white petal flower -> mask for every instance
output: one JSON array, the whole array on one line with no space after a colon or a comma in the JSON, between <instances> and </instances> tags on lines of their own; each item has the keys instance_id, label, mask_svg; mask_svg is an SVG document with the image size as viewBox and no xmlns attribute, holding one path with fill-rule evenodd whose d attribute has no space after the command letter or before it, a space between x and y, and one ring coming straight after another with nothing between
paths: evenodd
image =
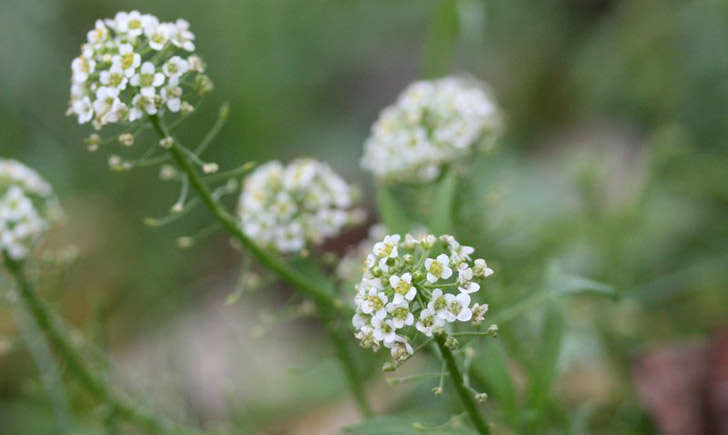
<instances>
[{"instance_id":1,"label":"white petal flower","mask_svg":"<svg viewBox=\"0 0 728 435\"><path fill-rule=\"evenodd\" d=\"M16 161L12 160L0 159L0 257L4 254L13 259L20 260L26 258L36 241L49 225L49 222L57 217L60 211L50 186L36 172Z\"/></svg>"},{"instance_id":2,"label":"white petal flower","mask_svg":"<svg viewBox=\"0 0 728 435\"><path fill-rule=\"evenodd\" d=\"M173 56L164 64L162 69L164 73L168 78L173 79L179 79L183 75L189 70L189 65L187 61L178 56Z\"/></svg>"},{"instance_id":3,"label":"white petal flower","mask_svg":"<svg viewBox=\"0 0 728 435\"><path fill-rule=\"evenodd\" d=\"M433 283L441 279L448 279L452 274L452 270L449 266L449 262L450 260L448 256L444 254L440 254L436 259L427 258L425 261L425 267L427 271L427 281Z\"/></svg>"},{"instance_id":4,"label":"white petal flower","mask_svg":"<svg viewBox=\"0 0 728 435\"><path fill-rule=\"evenodd\" d=\"M466 155L485 137L492 136L499 124L498 110L483 86L471 80L450 77L437 80L416 82L409 86L398 98L395 104L384 109L372 129L371 136L366 140L362 166L376 176L387 180L428 182L435 179L440 173L440 167Z\"/></svg>"},{"instance_id":5,"label":"white petal flower","mask_svg":"<svg viewBox=\"0 0 728 435\"><path fill-rule=\"evenodd\" d=\"M386 308L388 313L395 328L399 329L405 326L411 326L414 322L414 317L412 313L409 308L407 301L401 301L398 303L389 303Z\"/></svg>"},{"instance_id":6,"label":"white petal flower","mask_svg":"<svg viewBox=\"0 0 728 435\"><path fill-rule=\"evenodd\" d=\"M474 252L471 247L460 245L453 237L448 235L437 238L430 234L400 236L396 234L383 236L380 241L375 243L369 242L370 252L361 254L364 268L361 281L357 285L354 300L356 314L352 320L355 330L355 336L363 347L376 350L379 344L391 349L396 349L394 360L402 361L410 355L409 344L438 333L448 333L448 324L456 322L481 321L487 310L487 304L475 304L471 307L471 295L479 291L485 262L473 262L471 257ZM457 262L443 252L457 253ZM427 283L440 282L437 288ZM431 252L438 255L433 258L428 258ZM454 266L458 273L454 277Z\"/></svg>"},{"instance_id":7,"label":"white petal flower","mask_svg":"<svg viewBox=\"0 0 728 435\"><path fill-rule=\"evenodd\" d=\"M491 268L487 266L487 264L484 259L480 258L474 261L473 271L476 276L483 277L487 277L491 276L494 272Z\"/></svg>"},{"instance_id":8,"label":"white petal flower","mask_svg":"<svg viewBox=\"0 0 728 435\"><path fill-rule=\"evenodd\" d=\"M92 121L93 127L100 128L108 124L138 120L144 118L143 114L174 112L191 113L194 109L187 94L193 92L200 96L213 88L212 81L201 73L204 69L202 60L194 52L193 35L189 28L189 23L183 20L165 24L152 15L132 11L118 13L111 19L97 20L94 29L87 33L87 42L81 46L81 55L72 61L71 94L67 113L76 115L81 123ZM105 95L99 98L98 93L101 88L113 88L119 90L117 108L128 108L128 116L121 110L110 113L115 100ZM141 107L133 102L139 94L154 100L147 102ZM183 77L195 84L187 88L180 87L177 82ZM91 100L93 112L89 112L85 96ZM163 92L158 89L166 83L168 87Z\"/></svg>"},{"instance_id":9,"label":"white petal flower","mask_svg":"<svg viewBox=\"0 0 728 435\"><path fill-rule=\"evenodd\" d=\"M349 186L325 164L311 159L299 159L284 167L280 162L273 162L260 166L246 178L240 198L238 209L244 232L261 244L283 253L300 251L308 244L319 244L327 238L337 235L346 227L361 222L361 212L350 207L356 200L356 190ZM285 237L281 234L282 227L291 229ZM347 195L347 201L340 201L339 195Z\"/></svg>"},{"instance_id":10,"label":"white petal flower","mask_svg":"<svg viewBox=\"0 0 728 435\"><path fill-rule=\"evenodd\" d=\"M424 334L428 337L432 337L433 333L444 326L445 322L441 317L437 316L435 312L431 308L427 308L420 311L419 319L415 326L417 330Z\"/></svg>"},{"instance_id":11,"label":"white petal flower","mask_svg":"<svg viewBox=\"0 0 728 435\"><path fill-rule=\"evenodd\" d=\"M74 103L72 108L74 113L78 116L78 120L79 124L85 123L91 120L94 114L93 110L93 106L89 97L86 96L79 100Z\"/></svg>"}]
</instances>

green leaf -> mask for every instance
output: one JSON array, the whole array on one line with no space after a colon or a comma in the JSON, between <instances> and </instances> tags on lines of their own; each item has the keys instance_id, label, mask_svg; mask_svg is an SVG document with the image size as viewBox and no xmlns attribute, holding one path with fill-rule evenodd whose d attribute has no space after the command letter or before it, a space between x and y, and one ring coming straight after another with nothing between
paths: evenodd
<instances>
[{"instance_id":1,"label":"green leaf","mask_svg":"<svg viewBox=\"0 0 728 435\"><path fill-rule=\"evenodd\" d=\"M382 185L378 187L376 197L376 202L381 221L384 223L390 233L398 233L403 234L410 230L411 222L404 209L387 187Z\"/></svg>"},{"instance_id":2,"label":"green leaf","mask_svg":"<svg viewBox=\"0 0 728 435\"><path fill-rule=\"evenodd\" d=\"M434 194L430 203L432 206L428 221L428 227L431 232L435 234L444 234L452 232L452 216L454 199L455 195L456 179L455 173L450 169L441 177L436 186Z\"/></svg>"},{"instance_id":3,"label":"green leaf","mask_svg":"<svg viewBox=\"0 0 728 435\"><path fill-rule=\"evenodd\" d=\"M460 29L459 29L458 4L458 0L441 0L433 12L433 15L427 37L422 68L423 76L431 78L441 76L449 72L456 51Z\"/></svg>"},{"instance_id":4,"label":"green leaf","mask_svg":"<svg viewBox=\"0 0 728 435\"><path fill-rule=\"evenodd\" d=\"M335 287L333 283L329 278L325 270L323 270L319 264L309 257L297 257L292 259L289 264L295 269L317 283L320 288L325 289L333 295Z\"/></svg>"},{"instance_id":5,"label":"green leaf","mask_svg":"<svg viewBox=\"0 0 728 435\"><path fill-rule=\"evenodd\" d=\"M485 384L486 392L495 399L502 409L507 419L512 423L517 421L519 408L517 398L516 391L512 382L510 374L507 368L506 356L501 343L495 340L484 340L482 343L482 350L477 355L471 367L471 377L480 383Z\"/></svg>"},{"instance_id":6,"label":"green leaf","mask_svg":"<svg viewBox=\"0 0 728 435\"><path fill-rule=\"evenodd\" d=\"M531 380L531 384L529 390L529 403L532 408L537 411L537 416L532 423L538 424L539 418L545 414L545 407L549 398L553 383L556 376L558 360L560 353L562 340L565 328L563 314L555 303L550 303L547 308L543 326L543 333L537 357L537 363L532 365L530 376Z\"/></svg>"},{"instance_id":7,"label":"green leaf","mask_svg":"<svg viewBox=\"0 0 728 435\"><path fill-rule=\"evenodd\" d=\"M608 297L614 299L618 296L616 291L613 286L587 278L562 272L558 266L554 265L549 268L547 282L549 289L560 295L583 294L589 294Z\"/></svg>"}]
</instances>

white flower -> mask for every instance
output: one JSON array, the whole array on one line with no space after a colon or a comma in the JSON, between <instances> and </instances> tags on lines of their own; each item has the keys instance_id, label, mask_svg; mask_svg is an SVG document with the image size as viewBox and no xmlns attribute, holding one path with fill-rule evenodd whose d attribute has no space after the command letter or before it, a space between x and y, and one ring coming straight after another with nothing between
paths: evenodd
<instances>
[{"instance_id":1,"label":"white flower","mask_svg":"<svg viewBox=\"0 0 728 435\"><path fill-rule=\"evenodd\" d=\"M481 323L484 319L485 315L487 312L489 307L488 304L484 304L474 303L471 309L473 317L472 322L477 325Z\"/></svg>"},{"instance_id":2,"label":"white flower","mask_svg":"<svg viewBox=\"0 0 728 435\"><path fill-rule=\"evenodd\" d=\"M40 235L47 229L50 220L58 216L60 210L57 205L50 186L34 171L18 162L13 160L0 159L0 257L4 254L13 259L20 260L28 256L33 245Z\"/></svg>"},{"instance_id":3,"label":"white flower","mask_svg":"<svg viewBox=\"0 0 728 435\"><path fill-rule=\"evenodd\" d=\"M176 80L171 80L166 86L162 88L160 94L163 100L171 112L178 112L181 107L181 97L183 92L181 88L177 84Z\"/></svg>"},{"instance_id":4,"label":"white flower","mask_svg":"<svg viewBox=\"0 0 728 435\"><path fill-rule=\"evenodd\" d=\"M400 235L386 235L384 240L375 244L373 248L373 253L379 257L389 258L392 257L392 258L397 257L398 253L397 248L397 244L400 239Z\"/></svg>"},{"instance_id":5,"label":"white flower","mask_svg":"<svg viewBox=\"0 0 728 435\"><path fill-rule=\"evenodd\" d=\"M498 110L483 86L469 80L449 77L437 80L416 82L409 86L398 98L394 105L385 108L372 128L371 134L366 143L361 165L379 178L397 181L431 181L439 175L441 166L466 155L485 137L492 136L499 124Z\"/></svg>"},{"instance_id":6,"label":"white flower","mask_svg":"<svg viewBox=\"0 0 728 435\"><path fill-rule=\"evenodd\" d=\"M140 72L132 76L130 83L134 86L140 87L141 94L150 97L154 96L156 92L155 88L161 86L165 80L164 74L157 72L154 65L150 62L145 62L141 67Z\"/></svg>"},{"instance_id":7,"label":"white flower","mask_svg":"<svg viewBox=\"0 0 728 435\"><path fill-rule=\"evenodd\" d=\"M144 95L139 94L133 98L132 103L132 107L129 112L129 120L132 121L142 118L145 114L153 115L157 113L157 109L153 99Z\"/></svg>"},{"instance_id":8,"label":"white flower","mask_svg":"<svg viewBox=\"0 0 728 435\"><path fill-rule=\"evenodd\" d=\"M195 44L192 42L195 38L194 34L188 30L189 28L189 23L183 19L178 19L174 26L171 29L170 39L173 44L187 51L195 51Z\"/></svg>"},{"instance_id":9,"label":"white flower","mask_svg":"<svg viewBox=\"0 0 728 435\"><path fill-rule=\"evenodd\" d=\"M165 75L171 79L179 79L183 75L189 70L189 65L187 61L178 56L173 56L164 64L162 69Z\"/></svg>"},{"instance_id":10,"label":"white flower","mask_svg":"<svg viewBox=\"0 0 728 435\"><path fill-rule=\"evenodd\" d=\"M100 118L106 115L111 109L119 94L119 90L117 88L105 87L100 87L96 93L96 99L93 104L94 108L94 111Z\"/></svg>"},{"instance_id":11,"label":"white flower","mask_svg":"<svg viewBox=\"0 0 728 435\"><path fill-rule=\"evenodd\" d=\"M427 271L427 281L433 283L441 279L448 279L452 274L452 270L449 266L449 257L444 254L440 254L436 259L428 258L425 261L425 267Z\"/></svg>"},{"instance_id":12,"label":"white flower","mask_svg":"<svg viewBox=\"0 0 728 435\"><path fill-rule=\"evenodd\" d=\"M360 305L361 313L372 315L373 318L383 318L387 315L386 309L386 305L388 301L387 295L383 292L375 288L370 288L367 292Z\"/></svg>"},{"instance_id":13,"label":"white flower","mask_svg":"<svg viewBox=\"0 0 728 435\"><path fill-rule=\"evenodd\" d=\"M298 159L285 166L278 162L271 162L261 166L254 171L245 179L238 209L244 232L259 243L275 249L280 252L295 252L301 250L308 244L318 244L327 238L337 235L346 227L361 222L361 212L350 207L356 200L356 191L347 184L325 164L311 159Z\"/></svg>"},{"instance_id":14,"label":"white flower","mask_svg":"<svg viewBox=\"0 0 728 435\"><path fill-rule=\"evenodd\" d=\"M112 69L115 68L121 70L126 77L132 77L141 63L141 55L135 52L133 46L130 44L121 44L119 47L119 53L112 57Z\"/></svg>"},{"instance_id":15,"label":"white flower","mask_svg":"<svg viewBox=\"0 0 728 435\"><path fill-rule=\"evenodd\" d=\"M457 319L458 320L464 322L469 321L472 316L472 312L469 307L470 303L470 296L465 293L460 293L456 296L449 293L444 295L445 299L447 303L446 320L451 322Z\"/></svg>"},{"instance_id":16,"label":"white flower","mask_svg":"<svg viewBox=\"0 0 728 435\"><path fill-rule=\"evenodd\" d=\"M391 317L393 326L398 329L403 327L412 325L414 322L414 315L410 312L408 303L406 301L402 301L398 303L389 303L387 306L387 311Z\"/></svg>"},{"instance_id":17,"label":"white flower","mask_svg":"<svg viewBox=\"0 0 728 435\"><path fill-rule=\"evenodd\" d=\"M356 314L352 320L355 330L355 335L363 347L376 350L380 343L385 347L396 350L394 360L402 361L412 354L410 343L422 337L431 337L438 332L448 333L448 324L456 322L480 321L487 310L487 305L476 304L471 307L471 294L480 290L478 271L484 266L478 261L478 268L470 256L475 252L469 247L460 245L453 237L448 235L437 238L431 234L421 234L417 236L392 234L384 236L379 233L380 242L369 241L370 251L358 254L364 264L354 301ZM456 263L443 252L458 254ZM444 280L437 289L427 284ZM441 253L435 258L428 258L430 252ZM453 263L457 268L457 276L453 276Z\"/></svg>"},{"instance_id":18,"label":"white flower","mask_svg":"<svg viewBox=\"0 0 728 435\"><path fill-rule=\"evenodd\" d=\"M204 72L204 64L202 60L199 56L195 55L192 55L188 57L187 61L189 65L190 70L195 71L200 73Z\"/></svg>"},{"instance_id":19,"label":"white flower","mask_svg":"<svg viewBox=\"0 0 728 435\"><path fill-rule=\"evenodd\" d=\"M443 319L437 316L435 312L429 308L425 308L420 312L419 319L415 326L417 330L424 334L428 337L432 337L435 330L440 328L446 323Z\"/></svg>"},{"instance_id":20,"label":"white flower","mask_svg":"<svg viewBox=\"0 0 728 435\"><path fill-rule=\"evenodd\" d=\"M400 276L394 275L390 276L389 281L390 285L394 291L393 303L398 304L405 300L409 301L413 300L417 292L416 288L411 283L412 277L410 273L405 273Z\"/></svg>"},{"instance_id":21,"label":"white flower","mask_svg":"<svg viewBox=\"0 0 728 435\"><path fill-rule=\"evenodd\" d=\"M371 323L373 327L373 331L372 334L376 340L381 341L388 347L394 343L397 336L396 332L396 328L391 320L385 320L381 317L374 317Z\"/></svg>"},{"instance_id":22,"label":"white flower","mask_svg":"<svg viewBox=\"0 0 728 435\"><path fill-rule=\"evenodd\" d=\"M96 20L95 24L95 28L87 33L87 39L90 44L96 44L102 42L107 38L109 33L107 28L104 24L102 20Z\"/></svg>"},{"instance_id":23,"label":"white flower","mask_svg":"<svg viewBox=\"0 0 728 435\"><path fill-rule=\"evenodd\" d=\"M83 56L79 56L72 61L73 81L79 83L86 81L90 73L93 73L95 70L95 66L96 62Z\"/></svg>"},{"instance_id":24,"label":"white flower","mask_svg":"<svg viewBox=\"0 0 728 435\"><path fill-rule=\"evenodd\" d=\"M104 86L116 89L120 91L125 89L128 81L124 71L120 66L115 65L108 70L100 72L100 81Z\"/></svg>"},{"instance_id":25,"label":"white flower","mask_svg":"<svg viewBox=\"0 0 728 435\"><path fill-rule=\"evenodd\" d=\"M89 97L85 96L80 100L74 101L72 109L74 113L78 116L78 120L79 124L85 123L91 120L94 114L93 110L93 106Z\"/></svg>"},{"instance_id":26,"label":"white flower","mask_svg":"<svg viewBox=\"0 0 728 435\"><path fill-rule=\"evenodd\" d=\"M460 292L469 294L472 293L479 291L480 287L481 286L477 283L473 282L468 282L459 286L458 287L458 288Z\"/></svg>"},{"instance_id":27,"label":"white flower","mask_svg":"<svg viewBox=\"0 0 728 435\"><path fill-rule=\"evenodd\" d=\"M494 272L491 268L488 267L484 259L479 258L474 261L473 272L475 276L482 277L487 277L491 276Z\"/></svg>"},{"instance_id":28,"label":"white flower","mask_svg":"<svg viewBox=\"0 0 728 435\"><path fill-rule=\"evenodd\" d=\"M448 306L448 302L446 296L449 294L444 294L440 287L433 290L430 300L426 308L431 311L438 317L446 321L449 317L447 313Z\"/></svg>"},{"instance_id":29,"label":"white flower","mask_svg":"<svg viewBox=\"0 0 728 435\"><path fill-rule=\"evenodd\" d=\"M174 23L162 23L154 16L136 11L118 13L111 19L97 20L94 29L87 34L88 42L81 46L81 55L72 61L71 92L68 113L77 115L80 123L91 121L96 129L108 124L142 119L144 113L182 112L188 114L195 110L186 97L191 92L201 95L213 88L211 80L202 74L203 61L192 52L195 46L191 42L194 38L186 21L178 20ZM107 95L98 96L101 88L115 88L120 92L112 98ZM178 83L182 76L190 78L193 85L188 88L181 87ZM132 102L140 95L155 99L142 105ZM158 90L166 81L168 86L158 98ZM86 96L90 99L93 111L90 118ZM114 104L113 98L117 98L116 111L110 113ZM131 108L127 117L123 107Z\"/></svg>"},{"instance_id":30,"label":"white flower","mask_svg":"<svg viewBox=\"0 0 728 435\"><path fill-rule=\"evenodd\" d=\"M158 51L163 49L169 40L172 33L173 27L172 25L165 23L149 26L145 31L149 41L149 46L153 49Z\"/></svg>"},{"instance_id":31,"label":"white flower","mask_svg":"<svg viewBox=\"0 0 728 435\"><path fill-rule=\"evenodd\" d=\"M390 344L390 351L392 358L396 361L403 361L410 357L414 352L413 348L407 340L404 337L396 336L394 342Z\"/></svg>"}]
</instances>

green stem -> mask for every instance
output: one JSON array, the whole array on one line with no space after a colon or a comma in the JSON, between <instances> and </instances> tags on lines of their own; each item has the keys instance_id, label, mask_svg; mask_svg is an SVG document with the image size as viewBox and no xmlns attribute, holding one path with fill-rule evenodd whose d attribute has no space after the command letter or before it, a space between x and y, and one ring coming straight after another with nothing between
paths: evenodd
<instances>
[{"instance_id":1,"label":"green stem","mask_svg":"<svg viewBox=\"0 0 728 435\"><path fill-rule=\"evenodd\" d=\"M476 430L481 434L490 434L490 428L482 415L479 411L475 400L467 386L460 370L450 349L445 344L447 336L444 334L437 334L435 340L445 362L448 371L465 410Z\"/></svg>"},{"instance_id":2,"label":"green stem","mask_svg":"<svg viewBox=\"0 0 728 435\"><path fill-rule=\"evenodd\" d=\"M180 429L174 429L166 422L149 412L147 408L135 404L112 390L103 377L95 375L76 351L68 338L56 322L50 310L37 295L34 287L24 273L23 264L4 256L4 263L16 281L20 297L37 326L44 334L57 351L59 356L65 363L71 373L92 395L108 404L119 416L136 423L155 433L182 433Z\"/></svg>"},{"instance_id":3,"label":"green stem","mask_svg":"<svg viewBox=\"0 0 728 435\"><path fill-rule=\"evenodd\" d=\"M329 322L328 327L329 337L335 349L337 357L341 363L349 383L350 388L359 408L360 412L363 417L371 417L373 413L369 405L357 367L355 362L347 348L347 341L335 324Z\"/></svg>"},{"instance_id":4,"label":"green stem","mask_svg":"<svg viewBox=\"0 0 728 435\"><path fill-rule=\"evenodd\" d=\"M200 197L203 203L225 228L233 236L251 253L256 257L258 261L271 270L288 283L294 286L320 306L328 311L351 311L343 302L330 293L319 288L317 284L304 275L285 264L280 258L258 246L255 242L243 233L239 222L224 209L221 204L214 199L209 188L180 148L179 144L175 140L169 151L179 168L188 175L190 183ZM169 133L156 114L149 117L154 128L161 138L170 137Z\"/></svg>"},{"instance_id":5,"label":"green stem","mask_svg":"<svg viewBox=\"0 0 728 435\"><path fill-rule=\"evenodd\" d=\"M210 211L230 234L236 238L259 262L274 272L283 280L314 301L319 308L324 321L332 321L334 312L345 316L353 316L353 310L330 292L320 288L318 284L285 263L282 259L257 245L254 241L245 235L238 220L229 214L214 197L207 185L183 151L178 143L174 141L169 151L181 171L187 174L192 187ZM338 357L345 370L351 390L363 415L367 416L371 415L371 409L368 404L362 387L361 380L353 360L345 346L345 339L340 336L340 330L329 333L332 343L336 348ZM158 116L154 115L149 117L151 123L161 138L170 137L169 132Z\"/></svg>"}]
</instances>

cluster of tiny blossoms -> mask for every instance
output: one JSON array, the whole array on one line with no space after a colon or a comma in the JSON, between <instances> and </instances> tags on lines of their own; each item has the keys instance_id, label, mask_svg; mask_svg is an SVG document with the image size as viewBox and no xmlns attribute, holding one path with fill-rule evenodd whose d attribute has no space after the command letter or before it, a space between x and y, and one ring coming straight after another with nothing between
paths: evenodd
<instances>
[{"instance_id":1,"label":"cluster of tiny blossoms","mask_svg":"<svg viewBox=\"0 0 728 435\"><path fill-rule=\"evenodd\" d=\"M353 318L353 324L356 330L355 335L363 347L378 350L381 345L391 350L392 358L402 361L414 352L411 343L419 333L428 337L445 329L446 324L456 322L482 321L488 307L477 303L471 305L471 294L480 290L480 282L493 273L484 260L471 258L474 251L473 247L461 245L450 235L443 235L438 238L430 234L414 237L408 233L403 239L400 235L389 235L375 245L365 261L364 272L355 297L356 312Z\"/></svg>"},{"instance_id":2,"label":"cluster of tiny blossoms","mask_svg":"<svg viewBox=\"0 0 728 435\"><path fill-rule=\"evenodd\" d=\"M48 220L58 213L57 204L50 185L33 170L14 160L0 159L0 254L6 255L15 260L20 260L27 256L33 243L37 238L48 226Z\"/></svg>"},{"instance_id":3,"label":"cluster of tiny blossoms","mask_svg":"<svg viewBox=\"0 0 728 435\"><path fill-rule=\"evenodd\" d=\"M88 32L86 43L81 46L81 55L72 61L72 81L69 114L77 115L79 123L93 122L96 129L111 123L133 122L148 115L153 115L165 111L190 113L195 108L185 98L191 90L200 94L208 92L213 88L210 79L204 73L203 61L195 54L194 35L189 29L189 23L181 18L173 23L160 22L158 18L152 15L132 11L117 13L113 19L97 20L94 28Z\"/></svg>"},{"instance_id":4,"label":"cluster of tiny blossoms","mask_svg":"<svg viewBox=\"0 0 728 435\"><path fill-rule=\"evenodd\" d=\"M239 205L239 213L244 233L261 244L283 253L302 251L308 243L319 244L326 238L337 235L345 226L356 224L362 221L364 215L360 209L352 208L358 200L358 191L350 186L326 164L312 159L298 159L285 166L275 160L259 167L245 179Z\"/></svg>"},{"instance_id":5,"label":"cluster of tiny blossoms","mask_svg":"<svg viewBox=\"0 0 728 435\"><path fill-rule=\"evenodd\" d=\"M499 112L494 102L481 85L471 80L451 77L430 81L419 81L408 86L393 105L385 108L372 128L371 134L366 143L361 165L379 178L388 181L428 182L439 176L442 165L449 163L469 153L476 144L493 136L500 122Z\"/></svg>"}]
</instances>

